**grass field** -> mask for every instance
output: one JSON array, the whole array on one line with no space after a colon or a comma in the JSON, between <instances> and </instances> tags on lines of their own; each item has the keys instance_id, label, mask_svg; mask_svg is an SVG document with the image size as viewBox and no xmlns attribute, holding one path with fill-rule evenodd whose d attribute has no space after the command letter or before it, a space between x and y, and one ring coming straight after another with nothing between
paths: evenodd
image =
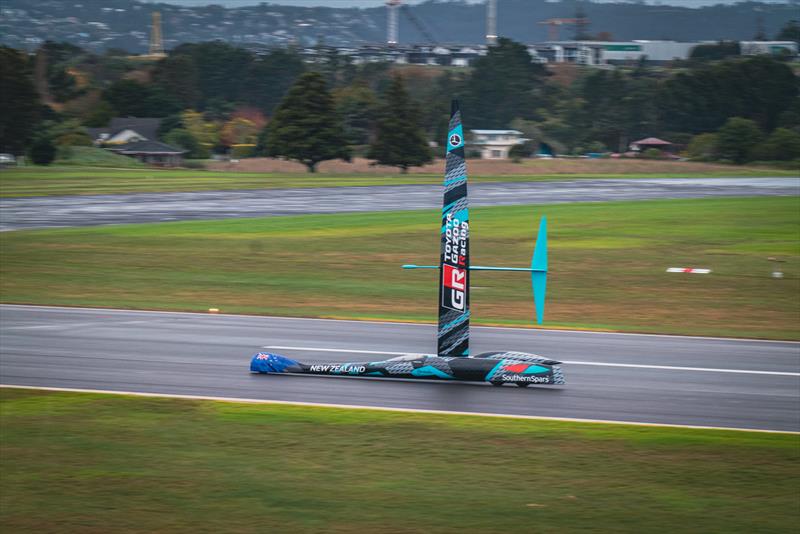
<instances>
[{"instance_id":1,"label":"grass field","mask_svg":"<svg viewBox=\"0 0 800 534\"><path fill-rule=\"evenodd\" d=\"M800 448L797 435L574 423L249 404L4 389L0 389L0 529L4 532L71 532L94 533L141 532L459 532L795 532L800 518Z\"/></svg>"},{"instance_id":2,"label":"grass field","mask_svg":"<svg viewBox=\"0 0 800 534\"><path fill-rule=\"evenodd\" d=\"M435 320L437 292L436 271L403 271L401 263L435 264L438 257L438 221L434 211L322 215L10 232L0 234L0 290L2 302L196 311L218 308L224 313L430 321ZM549 221L550 270L546 326L662 333L788 339L800 339L800 199L774 198L682 200L482 208L471 210L472 263L478 265L528 266L539 216L547 214ZM478 324L531 325L533 313L529 279L526 274L474 272L472 280L472 320ZM711 267L712 275L666 274L669 266ZM771 279L770 256L783 258L784 279Z\"/></svg>"},{"instance_id":3,"label":"grass field","mask_svg":"<svg viewBox=\"0 0 800 534\"><path fill-rule=\"evenodd\" d=\"M303 172L286 172L279 164L273 172L244 172L228 169L209 171L205 170L121 169L71 166L31 167L0 170L0 197L5 198L36 196L217 190L273 188L423 184L440 184L442 169L442 164L428 168L427 173L401 175L395 170L384 168L382 172L367 166L359 172L346 170L309 175ZM470 179L474 182L491 182L556 180L586 178L749 176L791 176L797 174L783 170L734 167L730 166L673 162L632 162L636 165L608 165L603 163L567 162L560 166L545 162L541 164L518 164L477 161L469 164L476 169ZM277 162L282 165L290 162Z\"/></svg>"}]
</instances>

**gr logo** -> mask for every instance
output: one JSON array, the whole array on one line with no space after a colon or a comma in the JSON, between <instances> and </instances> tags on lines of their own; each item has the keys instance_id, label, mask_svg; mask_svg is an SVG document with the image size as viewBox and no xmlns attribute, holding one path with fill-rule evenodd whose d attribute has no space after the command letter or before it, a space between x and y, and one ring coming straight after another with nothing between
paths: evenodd
<instances>
[{"instance_id":1,"label":"gr logo","mask_svg":"<svg viewBox=\"0 0 800 534\"><path fill-rule=\"evenodd\" d=\"M449 142L451 146L456 147L460 145L462 141L462 139L460 135L453 133L449 138Z\"/></svg>"},{"instance_id":2,"label":"gr logo","mask_svg":"<svg viewBox=\"0 0 800 534\"><path fill-rule=\"evenodd\" d=\"M459 269L446 264L442 266L444 270L443 277L443 283L444 287L442 293L443 300L442 305L450 309L462 311L465 309L466 301L467 278L465 269Z\"/></svg>"}]
</instances>

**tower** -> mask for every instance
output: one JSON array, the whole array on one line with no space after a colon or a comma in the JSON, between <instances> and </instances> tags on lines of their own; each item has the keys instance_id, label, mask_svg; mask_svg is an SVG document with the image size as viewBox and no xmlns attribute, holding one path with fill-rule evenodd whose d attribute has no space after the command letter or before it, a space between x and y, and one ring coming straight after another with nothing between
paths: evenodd
<instances>
[{"instance_id":1,"label":"tower","mask_svg":"<svg viewBox=\"0 0 800 534\"><path fill-rule=\"evenodd\" d=\"M164 51L161 28L161 15L158 11L152 13L152 21L149 45L149 57L165 57L166 55Z\"/></svg>"},{"instance_id":2,"label":"tower","mask_svg":"<svg viewBox=\"0 0 800 534\"><path fill-rule=\"evenodd\" d=\"M496 18L496 12L497 8L496 4L496 0L487 0L487 13L486 40L486 44L489 46L495 45L497 41Z\"/></svg>"},{"instance_id":3,"label":"tower","mask_svg":"<svg viewBox=\"0 0 800 534\"><path fill-rule=\"evenodd\" d=\"M387 45L390 47L395 47L398 43L398 11L401 4L401 0L386 0L387 12Z\"/></svg>"}]
</instances>

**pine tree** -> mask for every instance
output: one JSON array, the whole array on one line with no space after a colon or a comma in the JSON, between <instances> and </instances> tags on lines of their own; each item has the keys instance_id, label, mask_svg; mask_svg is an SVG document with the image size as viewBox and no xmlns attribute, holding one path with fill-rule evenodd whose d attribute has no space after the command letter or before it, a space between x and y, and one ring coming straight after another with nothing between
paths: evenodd
<instances>
[{"instance_id":1,"label":"pine tree","mask_svg":"<svg viewBox=\"0 0 800 534\"><path fill-rule=\"evenodd\" d=\"M41 104L32 80L29 63L25 54L11 48L0 46L0 87L2 87L2 98L0 98L0 152L8 152L18 155L23 153L27 142L34 131L39 120Z\"/></svg>"},{"instance_id":2,"label":"pine tree","mask_svg":"<svg viewBox=\"0 0 800 534\"><path fill-rule=\"evenodd\" d=\"M316 167L319 162L339 158L350 161L350 150L344 137L344 129L340 119L336 113L333 100L321 75L315 72L310 72L301 76L278 107L268 129L266 144L266 151L269 156L283 156L304 164L311 173L316 172Z\"/></svg>"},{"instance_id":3,"label":"pine tree","mask_svg":"<svg viewBox=\"0 0 800 534\"><path fill-rule=\"evenodd\" d=\"M375 160L379 164L399 167L402 173L406 173L409 166L420 166L433 160L424 133L419 125L417 110L406 91L402 78L395 76L383 96L383 102L380 108L377 124L377 134L376 139L370 147L367 157Z\"/></svg>"}]
</instances>

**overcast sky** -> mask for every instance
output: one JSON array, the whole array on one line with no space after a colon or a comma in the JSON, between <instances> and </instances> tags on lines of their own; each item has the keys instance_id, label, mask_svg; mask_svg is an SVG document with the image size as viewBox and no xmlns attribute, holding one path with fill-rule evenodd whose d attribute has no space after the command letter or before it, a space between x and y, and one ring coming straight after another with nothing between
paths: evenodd
<instances>
[{"instance_id":1,"label":"overcast sky","mask_svg":"<svg viewBox=\"0 0 800 534\"><path fill-rule=\"evenodd\" d=\"M230 7L236 7L250 5L257 5L263 1L267 3L282 5L304 6L308 7L315 6L340 7L379 7L385 4L385 0L159 0L166 3L185 5L200 5L215 4ZM650 4L673 5L687 7L698 7L706 5L723 4L733 4L742 0L645 0L645 3ZM407 4L416 4L427 0L403 0ZM470 3L485 3L485 0L465 0ZM765 0L771 3L789 3L779 0Z\"/></svg>"}]
</instances>

